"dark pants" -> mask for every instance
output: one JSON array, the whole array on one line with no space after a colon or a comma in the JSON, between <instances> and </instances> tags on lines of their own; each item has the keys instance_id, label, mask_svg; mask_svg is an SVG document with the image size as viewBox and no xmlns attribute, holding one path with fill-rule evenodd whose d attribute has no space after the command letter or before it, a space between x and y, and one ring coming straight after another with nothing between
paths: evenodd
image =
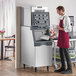
<instances>
[{"instance_id":1,"label":"dark pants","mask_svg":"<svg viewBox=\"0 0 76 76\"><path fill-rule=\"evenodd\" d=\"M65 59L67 63L67 69L72 70L71 61L69 54L69 52L68 48L59 48L60 56L61 60L62 68L66 68Z\"/></svg>"}]
</instances>

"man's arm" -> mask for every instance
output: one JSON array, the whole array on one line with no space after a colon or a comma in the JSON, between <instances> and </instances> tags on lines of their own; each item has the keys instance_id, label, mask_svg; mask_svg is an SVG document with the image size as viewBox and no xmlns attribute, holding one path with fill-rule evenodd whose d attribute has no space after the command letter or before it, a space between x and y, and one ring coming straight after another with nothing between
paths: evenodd
<instances>
[{"instance_id":1,"label":"man's arm","mask_svg":"<svg viewBox=\"0 0 76 76\"><path fill-rule=\"evenodd\" d=\"M63 27L62 29L60 26L57 26L57 29L60 30L65 31Z\"/></svg>"}]
</instances>

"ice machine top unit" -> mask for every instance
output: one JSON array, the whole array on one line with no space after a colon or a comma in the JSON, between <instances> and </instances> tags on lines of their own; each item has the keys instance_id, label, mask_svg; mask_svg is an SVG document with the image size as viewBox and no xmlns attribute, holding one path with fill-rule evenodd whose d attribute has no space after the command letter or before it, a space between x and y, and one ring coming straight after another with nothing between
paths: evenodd
<instances>
[{"instance_id":1,"label":"ice machine top unit","mask_svg":"<svg viewBox=\"0 0 76 76\"><path fill-rule=\"evenodd\" d=\"M43 35L51 36L50 35L49 29L50 25L50 20L49 15L48 8L40 7L32 7L31 18L31 26L33 34L34 42L35 46L44 45L51 45L52 44L52 40L51 39L45 40L39 38Z\"/></svg>"}]
</instances>

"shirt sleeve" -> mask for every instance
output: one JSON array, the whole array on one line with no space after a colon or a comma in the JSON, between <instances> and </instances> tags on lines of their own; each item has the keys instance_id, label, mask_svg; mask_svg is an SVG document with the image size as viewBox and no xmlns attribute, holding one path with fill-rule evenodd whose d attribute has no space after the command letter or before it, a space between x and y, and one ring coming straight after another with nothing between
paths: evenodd
<instances>
[{"instance_id":1,"label":"shirt sleeve","mask_svg":"<svg viewBox=\"0 0 76 76\"><path fill-rule=\"evenodd\" d=\"M70 23L70 18L67 16L65 16L63 21L63 25L65 32L71 32L72 29Z\"/></svg>"},{"instance_id":2,"label":"shirt sleeve","mask_svg":"<svg viewBox=\"0 0 76 76\"><path fill-rule=\"evenodd\" d=\"M57 20L57 25L59 25L60 21L60 17L58 17Z\"/></svg>"}]
</instances>

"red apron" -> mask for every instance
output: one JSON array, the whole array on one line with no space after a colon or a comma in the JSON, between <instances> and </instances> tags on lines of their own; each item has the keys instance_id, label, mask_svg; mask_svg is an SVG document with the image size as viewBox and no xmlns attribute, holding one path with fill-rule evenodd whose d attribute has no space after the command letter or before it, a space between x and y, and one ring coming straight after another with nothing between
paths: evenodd
<instances>
[{"instance_id":1,"label":"red apron","mask_svg":"<svg viewBox=\"0 0 76 76\"><path fill-rule=\"evenodd\" d=\"M57 46L61 48L69 48L69 34L67 32L60 30L59 29L58 39ZM63 20L60 20L60 23L59 25L62 29L63 27Z\"/></svg>"}]
</instances>

